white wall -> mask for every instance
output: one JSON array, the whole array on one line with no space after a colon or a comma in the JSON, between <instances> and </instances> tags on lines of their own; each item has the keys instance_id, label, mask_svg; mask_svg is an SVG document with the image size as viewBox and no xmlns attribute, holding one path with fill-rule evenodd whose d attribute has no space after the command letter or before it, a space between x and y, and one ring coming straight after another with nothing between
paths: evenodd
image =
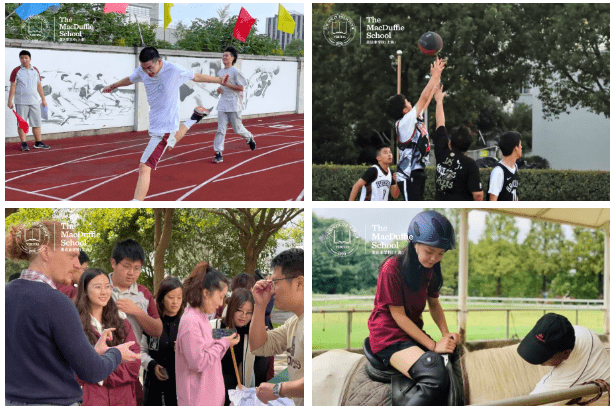
<instances>
[{"instance_id":1,"label":"white wall","mask_svg":"<svg viewBox=\"0 0 614 410\"><path fill-rule=\"evenodd\" d=\"M46 99L50 109L49 120L43 120L42 135L90 130L94 133L105 128L132 127L136 130L148 129L148 107L143 89L136 96L134 86L120 88L110 95L100 93L101 88L128 76L134 71L136 64L136 55L109 51L116 48L78 45L82 51L41 49L29 44L23 44L23 47L5 47L5 101L7 100L10 86L9 78L12 70L19 65L19 52L26 47L32 54L32 64L38 68L43 78L42 83L46 92ZM299 83L298 61L280 61L274 57L257 57L253 60L241 55L236 66L242 71L248 82L244 92L244 116L291 112L300 112L297 101L303 94L296 94ZM188 120L195 106L204 106L212 111L210 117L217 118L218 85L189 81L180 88L180 121ZM211 53L202 57L177 56L182 52L172 51L167 58L161 50L163 58L199 73L215 76L222 67L221 56ZM16 121L11 110L5 110L5 137L17 137ZM193 55L206 54L185 52ZM71 134L60 134L64 137Z\"/></svg>"},{"instance_id":2,"label":"white wall","mask_svg":"<svg viewBox=\"0 0 614 410\"><path fill-rule=\"evenodd\" d=\"M130 126L134 124L134 86L123 88L111 96L101 93L100 89L131 74L134 68L135 56L130 54L117 54L74 51L61 51L36 49L29 49L32 56L32 63L40 72L49 109L49 119L42 122L43 134L113 127ZM7 101L10 87L10 75L14 68L20 66L19 53L22 48L5 48L5 102ZM18 136L15 116L10 109L5 109L5 137L14 137Z\"/></svg>"}]
</instances>

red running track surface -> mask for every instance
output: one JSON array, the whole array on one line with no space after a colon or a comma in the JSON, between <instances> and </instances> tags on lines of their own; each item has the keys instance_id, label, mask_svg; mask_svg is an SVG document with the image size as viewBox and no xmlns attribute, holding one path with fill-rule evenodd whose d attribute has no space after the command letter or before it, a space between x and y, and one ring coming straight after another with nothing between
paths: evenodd
<instances>
[{"instance_id":1,"label":"red running track surface","mask_svg":"<svg viewBox=\"0 0 614 410\"><path fill-rule=\"evenodd\" d=\"M244 124L255 137L257 148L252 152L245 141L228 127L225 142L224 161L218 165L211 162L214 157L213 144L217 123L195 124L172 151L165 152L156 170L152 170L150 187L146 200L181 201L282 201L303 199L304 179L304 116L300 114L278 116L245 120ZM82 201L127 201L133 198L137 180L139 160L149 140L149 135L144 131L52 140L46 142L52 148L48 150L32 149L28 152L21 152L19 143L5 143L5 193L7 201L38 201L59 200Z\"/></svg>"}]
</instances>

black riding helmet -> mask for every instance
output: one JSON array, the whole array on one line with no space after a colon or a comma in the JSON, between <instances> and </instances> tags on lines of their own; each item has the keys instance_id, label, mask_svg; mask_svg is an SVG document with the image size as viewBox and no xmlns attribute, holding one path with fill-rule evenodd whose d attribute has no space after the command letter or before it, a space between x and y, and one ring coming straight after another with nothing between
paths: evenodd
<instances>
[{"instance_id":1,"label":"black riding helmet","mask_svg":"<svg viewBox=\"0 0 614 410\"><path fill-rule=\"evenodd\" d=\"M420 213L414 217L410 223L408 230L408 236L409 242L406 255L404 256L401 268L402 276L405 284L413 291L417 291L420 286L420 279L425 269L419 262L415 248L412 244L420 243L447 251L455 248L455 235L453 226L447 218L435 211L429 210ZM438 291L443 283L440 263L436 263L433 267L435 274L433 278L433 285Z\"/></svg>"}]
</instances>

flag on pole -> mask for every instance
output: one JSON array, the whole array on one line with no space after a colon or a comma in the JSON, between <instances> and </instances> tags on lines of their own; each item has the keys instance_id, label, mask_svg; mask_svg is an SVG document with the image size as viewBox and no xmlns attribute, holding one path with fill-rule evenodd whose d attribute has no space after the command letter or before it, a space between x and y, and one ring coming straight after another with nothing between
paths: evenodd
<instances>
[{"instance_id":1,"label":"flag on pole","mask_svg":"<svg viewBox=\"0 0 614 410\"><path fill-rule=\"evenodd\" d=\"M19 128L20 128L27 134L29 130L29 126L27 122L20 116L17 113L13 108L13 111L17 119Z\"/></svg>"},{"instance_id":2,"label":"flag on pole","mask_svg":"<svg viewBox=\"0 0 614 410\"><path fill-rule=\"evenodd\" d=\"M28 18L46 11L49 7L54 6L58 8L60 7L59 3L23 3L14 11L21 19L25 20Z\"/></svg>"},{"instance_id":3,"label":"flag on pole","mask_svg":"<svg viewBox=\"0 0 614 410\"><path fill-rule=\"evenodd\" d=\"M128 3L105 3L103 13L110 13L114 12L118 13L125 14L127 9Z\"/></svg>"},{"instance_id":4,"label":"flag on pole","mask_svg":"<svg viewBox=\"0 0 614 410\"><path fill-rule=\"evenodd\" d=\"M164 30L166 30L168 26L172 21L171 14L171 8L175 5L172 3L164 3Z\"/></svg>"},{"instance_id":5,"label":"flag on pole","mask_svg":"<svg viewBox=\"0 0 614 410\"><path fill-rule=\"evenodd\" d=\"M295 28L295 22L291 15L290 15L280 2L278 12L278 30L284 32L291 34L294 34Z\"/></svg>"},{"instance_id":6,"label":"flag on pole","mask_svg":"<svg viewBox=\"0 0 614 410\"><path fill-rule=\"evenodd\" d=\"M256 19L252 18L250 14L242 7L236 22L233 34L234 37L243 42L245 42L253 24L255 23Z\"/></svg>"}]
</instances>

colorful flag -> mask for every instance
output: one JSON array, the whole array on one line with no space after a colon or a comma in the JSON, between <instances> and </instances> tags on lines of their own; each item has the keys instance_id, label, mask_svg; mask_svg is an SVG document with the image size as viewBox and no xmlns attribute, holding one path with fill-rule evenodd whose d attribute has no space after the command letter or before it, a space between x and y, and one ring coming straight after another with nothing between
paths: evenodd
<instances>
[{"instance_id":1,"label":"colorful flag","mask_svg":"<svg viewBox=\"0 0 614 410\"><path fill-rule=\"evenodd\" d=\"M13 108L13 111L17 119L19 127L27 134L29 130L29 126L27 122L20 116L17 113Z\"/></svg>"},{"instance_id":2,"label":"colorful flag","mask_svg":"<svg viewBox=\"0 0 614 410\"><path fill-rule=\"evenodd\" d=\"M233 34L234 37L243 42L245 42L253 24L255 23L256 19L252 18L250 14L242 7L236 22Z\"/></svg>"},{"instance_id":3,"label":"colorful flag","mask_svg":"<svg viewBox=\"0 0 614 410\"><path fill-rule=\"evenodd\" d=\"M53 6L60 7L59 3L23 3L14 11L18 16L24 20L28 18L46 11L49 7Z\"/></svg>"},{"instance_id":4,"label":"colorful flag","mask_svg":"<svg viewBox=\"0 0 614 410\"><path fill-rule=\"evenodd\" d=\"M166 30L168 26L172 21L171 14L171 8L175 5L172 3L164 3L164 30Z\"/></svg>"},{"instance_id":5,"label":"colorful flag","mask_svg":"<svg viewBox=\"0 0 614 410\"><path fill-rule=\"evenodd\" d=\"M103 13L110 13L115 12L123 14L125 14L127 9L128 3L105 3L105 7L104 8Z\"/></svg>"},{"instance_id":6,"label":"colorful flag","mask_svg":"<svg viewBox=\"0 0 614 410\"><path fill-rule=\"evenodd\" d=\"M295 28L295 22L291 15L287 11L280 2L278 12L278 30L284 32L291 34L294 34Z\"/></svg>"}]
</instances>

